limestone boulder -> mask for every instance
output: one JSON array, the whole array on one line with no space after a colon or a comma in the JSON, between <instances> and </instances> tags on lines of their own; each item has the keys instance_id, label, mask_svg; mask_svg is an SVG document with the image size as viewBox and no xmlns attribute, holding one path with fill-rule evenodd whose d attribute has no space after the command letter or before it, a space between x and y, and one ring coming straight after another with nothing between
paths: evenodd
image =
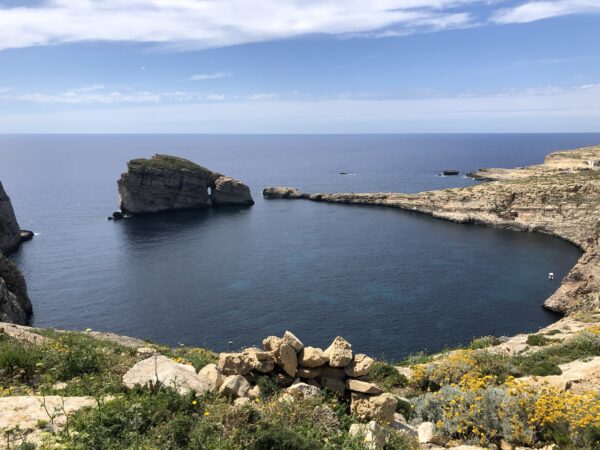
<instances>
[{"instance_id":1,"label":"limestone boulder","mask_svg":"<svg viewBox=\"0 0 600 450\"><path fill-rule=\"evenodd\" d=\"M250 358L250 362L252 366L252 370L262 373L268 373L273 371L276 361L274 352L266 351L256 348L245 349L243 353Z\"/></svg>"},{"instance_id":2,"label":"limestone boulder","mask_svg":"<svg viewBox=\"0 0 600 450\"><path fill-rule=\"evenodd\" d=\"M435 425L431 422L422 422L417 428L418 436L418 440L420 444L424 444L431 443L436 433Z\"/></svg>"},{"instance_id":3,"label":"limestone boulder","mask_svg":"<svg viewBox=\"0 0 600 450\"><path fill-rule=\"evenodd\" d=\"M237 375L245 375L250 373L256 365L256 361L252 356L247 353L220 353L217 366L224 376Z\"/></svg>"},{"instance_id":4,"label":"limestone boulder","mask_svg":"<svg viewBox=\"0 0 600 450\"><path fill-rule=\"evenodd\" d=\"M280 347L283 343L283 339L276 336L270 336L264 339L263 340L263 346L265 350L274 352L278 352Z\"/></svg>"},{"instance_id":5,"label":"limestone boulder","mask_svg":"<svg viewBox=\"0 0 600 450\"><path fill-rule=\"evenodd\" d=\"M389 431L380 425L375 421L371 421L366 424L352 424L349 430L349 434L353 436L363 436L366 448L370 450L383 450L389 438Z\"/></svg>"},{"instance_id":6,"label":"limestone boulder","mask_svg":"<svg viewBox=\"0 0 600 450\"><path fill-rule=\"evenodd\" d=\"M219 389L219 393L225 397L234 398L246 397L251 387L250 383L241 375L233 375L226 377Z\"/></svg>"},{"instance_id":7,"label":"limestone boulder","mask_svg":"<svg viewBox=\"0 0 600 450\"><path fill-rule=\"evenodd\" d=\"M280 186L278 187L268 187L263 190L263 196L266 198L308 198L308 195L302 193L296 189L291 187Z\"/></svg>"},{"instance_id":8,"label":"limestone boulder","mask_svg":"<svg viewBox=\"0 0 600 450\"><path fill-rule=\"evenodd\" d=\"M372 395L382 394L382 389L375 385L375 384L350 378L346 379L346 388L351 391L361 393Z\"/></svg>"},{"instance_id":9,"label":"limestone boulder","mask_svg":"<svg viewBox=\"0 0 600 450\"><path fill-rule=\"evenodd\" d=\"M310 347L306 347L298 354L298 361L301 366L308 368L316 368L322 366L330 360L320 348Z\"/></svg>"},{"instance_id":10,"label":"limestone boulder","mask_svg":"<svg viewBox=\"0 0 600 450\"><path fill-rule=\"evenodd\" d=\"M317 397L320 393L320 389L314 386L304 383L296 383L286 389L285 391L290 394L296 397L301 398L313 398Z\"/></svg>"},{"instance_id":11,"label":"limestone boulder","mask_svg":"<svg viewBox=\"0 0 600 450\"><path fill-rule=\"evenodd\" d=\"M381 423L389 424L394 420L394 416L397 403L396 399L393 395L386 393L376 396L370 397L366 395L357 393L352 393L351 398L351 413L361 420L375 420Z\"/></svg>"},{"instance_id":12,"label":"limestone boulder","mask_svg":"<svg viewBox=\"0 0 600 450\"><path fill-rule=\"evenodd\" d=\"M211 197L213 205L217 206L230 205L253 205L254 203L248 186L240 181L239 181L227 176L220 176L215 180L214 185L211 189Z\"/></svg>"},{"instance_id":13,"label":"limestone boulder","mask_svg":"<svg viewBox=\"0 0 600 450\"><path fill-rule=\"evenodd\" d=\"M326 377L320 377L319 380L321 385L323 389L328 390L338 395L343 396L345 392L346 385L344 381L339 379Z\"/></svg>"},{"instance_id":14,"label":"limestone boulder","mask_svg":"<svg viewBox=\"0 0 600 450\"><path fill-rule=\"evenodd\" d=\"M291 377L295 377L296 375L298 364L296 352L293 347L289 344L283 344L280 348L277 356L277 360L278 364L282 367L285 373Z\"/></svg>"},{"instance_id":15,"label":"limestone boulder","mask_svg":"<svg viewBox=\"0 0 600 450\"><path fill-rule=\"evenodd\" d=\"M204 379L198 376L193 366L178 363L165 356L156 354L135 364L123 377L123 384L130 389L136 385L144 386L159 383L164 386L171 387L184 394L192 389L198 393L203 393L211 389L211 385Z\"/></svg>"},{"instance_id":16,"label":"limestone boulder","mask_svg":"<svg viewBox=\"0 0 600 450\"><path fill-rule=\"evenodd\" d=\"M362 354L356 354L348 365L344 367L344 371L348 377L357 377L368 376L375 362L374 360L366 355Z\"/></svg>"},{"instance_id":17,"label":"limestone boulder","mask_svg":"<svg viewBox=\"0 0 600 450\"><path fill-rule=\"evenodd\" d=\"M198 373L199 377L204 380L208 383L212 390L218 390L222 384L225 378L221 371L216 364L211 363L203 367Z\"/></svg>"},{"instance_id":18,"label":"limestone boulder","mask_svg":"<svg viewBox=\"0 0 600 450\"><path fill-rule=\"evenodd\" d=\"M334 340L330 346L325 350L324 354L328 358L330 366L335 367L345 367L351 362L353 357L352 348L351 344L341 337L339 336L334 339Z\"/></svg>"},{"instance_id":19,"label":"limestone boulder","mask_svg":"<svg viewBox=\"0 0 600 450\"><path fill-rule=\"evenodd\" d=\"M304 347L304 345L293 333L289 331L285 331L282 341L284 344L288 344L292 346L296 352L297 352L301 351Z\"/></svg>"}]
</instances>

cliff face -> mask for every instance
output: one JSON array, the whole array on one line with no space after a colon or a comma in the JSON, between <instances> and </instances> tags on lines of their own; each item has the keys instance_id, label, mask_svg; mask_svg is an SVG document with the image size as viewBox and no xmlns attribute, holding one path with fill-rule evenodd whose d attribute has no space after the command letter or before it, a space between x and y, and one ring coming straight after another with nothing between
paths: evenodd
<instances>
[{"instance_id":1,"label":"cliff face","mask_svg":"<svg viewBox=\"0 0 600 450\"><path fill-rule=\"evenodd\" d=\"M118 181L118 185L121 201L120 205L122 212L130 214L145 214L171 210L201 208L210 207L216 205L253 205L253 201L248 187L243 183L215 172L184 159L166 155L156 155L150 159L139 159L131 160L128 164L128 171L124 173Z\"/></svg>"},{"instance_id":2,"label":"cliff face","mask_svg":"<svg viewBox=\"0 0 600 450\"><path fill-rule=\"evenodd\" d=\"M28 296L26 283L24 278L15 264L1 253L9 253L17 248L23 240L19 226L10 200L0 182L0 322L9 322L21 324L26 324L32 313L32 306Z\"/></svg>"},{"instance_id":3,"label":"cliff face","mask_svg":"<svg viewBox=\"0 0 600 450\"><path fill-rule=\"evenodd\" d=\"M21 231L18 223L10 200L3 187L0 181L0 252L8 253L16 249L21 242Z\"/></svg>"},{"instance_id":4,"label":"cliff face","mask_svg":"<svg viewBox=\"0 0 600 450\"><path fill-rule=\"evenodd\" d=\"M301 198L317 201L394 207L428 214L434 217L462 223L474 223L509 229L541 232L557 236L570 241L584 250L584 254L562 283L560 287L545 303L546 307L557 312L568 313L581 309L590 310L600 310L599 292L600 292L600 173L593 161L600 159L600 146L549 154L543 164L518 169L484 169L472 174L476 178L488 180L498 180L469 187L426 192L415 194L387 193L375 193L305 194L292 188L282 187L265 189L263 195L268 198Z\"/></svg>"}]
</instances>

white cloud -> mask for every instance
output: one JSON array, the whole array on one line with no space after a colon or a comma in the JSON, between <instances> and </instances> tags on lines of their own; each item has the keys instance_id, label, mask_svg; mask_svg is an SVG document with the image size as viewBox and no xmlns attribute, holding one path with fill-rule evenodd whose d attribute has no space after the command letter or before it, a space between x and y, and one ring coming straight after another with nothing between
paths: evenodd
<instances>
[{"instance_id":1,"label":"white cloud","mask_svg":"<svg viewBox=\"0 0 600 450\"><path fill-rule=\"evenodd\" d=\"M218 72L214 73L208 73L196 74L190 77L189 80L192 81L201 81L210 80L214 79L227 78L232 76L232 72Z\"/></svg>"},{"instance_id":2,"label":"white cloud","mask_svg":"<svg viewBox=\"0 0 600 450\"><path fill-rule=\"evenodd\" d=\"M246 100L255 101L273 100L278 98L280 96L276 93L256 93L258 94L253 94L245 97Z\"/></svg>"},{"instance_id":3,"label":"white cloud","mask_svg":"<svg viewBox=\"0 0 600 450\"><path fill-rule=\"evenodd\" d=\"M492 18L492 21L503 24L512 23L524 23L566 15L590 13L600 13L600 0L547 0L543 1L538 1L528 2L519 6L512 8L503 9L495 13Z\"/></svg>"},{"instance_id":4,"label":"white cloud","mask_svg":"<svg viewBox=\"0 0 600 450\"><path fill-rule=\"evenodd\" d=\"M390 28L399 33L421 29L425 31L467 25L470 19L468 12L456 10L468 4L487 3L487 0L235 0L44 0L37 5L26 7L0 7L0 49L88 41L128 41L161 44L180 47L207 48L294 37L314 33L340 34L361 33Z\"/></svg>"},{"instance_id":5,"label":"white cloud","mask_svg":"<svg viewBox=\"0 0 600 450\"><path fill-rule=\"evenodd\" d=\"M19 94L0 91L0 102L11 103L66 104L78 105L93 104L116 105L120 104L169 103L184 103L209 101L220 101L225 100L225 96L221 94L207 94L181 91L167 92L138 91L132 92L110 91L101 92L105 88L100 85L73 89L69 91L57 94L41 93L29 93Z\"/></svg>"}]
</instances>

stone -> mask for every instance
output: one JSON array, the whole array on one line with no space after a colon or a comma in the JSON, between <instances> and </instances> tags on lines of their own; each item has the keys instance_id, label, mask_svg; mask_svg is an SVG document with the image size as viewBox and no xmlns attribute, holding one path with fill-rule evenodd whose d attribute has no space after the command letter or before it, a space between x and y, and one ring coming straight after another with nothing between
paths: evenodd
<instances>
[{"instance_id":1,"label":"stone","mask_svg":"<svg viewBox=\"0 0 600 450\"><path fill-rule=\"evenodd\" d=\"M290 394L296 397L301 398L314 398L318 396L322 392L318 388L305 383L296 383L286 389L285 391Z\"/></svg>"},{"instance_id":2,"label":"stone","mask_svg":"<svg viewBox=\"0 0 600 450\"><path fill-rule=\"evenodd\" d=\"M262 373L268 373L273 371L275 365L276 359L273 352L262 350L254 348L243 350L243 353L251 358L251 363L253 370Z\"/></svg>"},{"instance_id":3,"label":"stone","mask_svg":"<svg viewBox=\"0 0 600 450\"><path fill-rule=\"evenodd\" d=\"M367 449L372 450L383 450L389 438L388 431L375 421L371 421L366 424L352 424L349 430L350 436L355 436L359 435L364 437L364 442Z\"/></svg>"},{"instance_id":4,"label":"stone","mask_svg":"<svg viewBox=\"0 0 600 450\"><path fill-rule=\"evenodd\" d=\"M316 368L322 366L329 361L329 359L320 348L310 347L306 347L298 354L298 361L301 366L308 368Z\"/></svg>"},{"instance_id":5,"label":"stone","mask_svg":"<svg viewBox=\"0 0 600 450\"><path fill-rule=\"evenodd\" d=\"M339 336L334 339L334 340L330 346L325 350L324 354L328 358L330 366L335 367L343 367L347 365L351 362L353 357L351 344L341 337Z\"/></svg>"},{"instance_id":6,"label":"stone","mask_svg":"<svg viewBox=\"0 0 600 450\"><path fill-rule=\"evenodd\" d=\"M215 180L214 185L211 189L211 198L213 205L217 206L232 205L252 205L254 204L249 187L242 182L226 176L220 176Z\"/></svg>"},{"instance_id":7,"label":"stone","mask_svg":"<svg viewBox=\"0 0 600 450\"><path fill-rule=\"evenodd\" d=\"M373 395L380 394L384 391L374 384L349 378L346 381L346 388L351 391L356 392Z\"/></svg>"},{"instance_id":8,"label":"stone","mask_svg":"<svg viewBox=\"0 0 600 450\"><path fill-rule=\"evenodd\" d=\"M344 381L335 378L321 377L320 382L322 388L328 390L341 396L344 395L346 385Z\"/></svg>"},{"instance_id":9,"label":"stone","mask_svg":"<svg viewBox=\"0 0 600 450\"><path fill-rule=\"evenodd\" d=\"M198 371L198 376L206 381L209 385L212 390L218 390L222 384L225 378L221 371L216 364L212 363L205 366Z\"/></svg>"},{"instance_id":10,"label":"stone","mask_svg":"<svg viewBox=\"0 0 600 450\"><path fill-rule=\"evenodd\" d=\"M233 398L246 397L251 387L250 383L241 375L233 375L226 377L219 389L219 393L224 396Z\"/></svg>"},{"instance_id":11,"label":"stone","mask_svg":"<svg viewBox=\"0 0 600 450\"><path fill-rule=\"evenodd\" d=\"M67 421L67 416L84 407L92 407L96 405L96 400L90 397L36 396L9 396L0 398L0 432L3 436L0 448L4 448L6 441L5 431L12 430L18 427L22 430L32 430L27 435L27 442L36 445L40 444L40 435L43 431L38 425L40 421L50 422L47 410L56 414L52 423L52 431L56 433L63 429ZM19 444L15 443L15 448L19 448Z\"/></svg>"},{"instance_id":12,"label":"stone","mask_svg":"<svg viewBox=\"0 0 600 450\"><path fill-rule=\"evenodd\" d=\"M276 336L270 336L264 339L263 340L263 346L265 350L274 352L278 352L283 342L282 338L280 338Z\"/></svg>"},{"instance_id":13,"label":"stone","mask_svg":"<svg viewBox=\"0 0 600 450\"><path fill-rule=\"evenodd\" d=\"M19 325L11 323L0 323L0 334L3 333L15 339L20 342L25 342L37 345L46 344L52 340L42 335L35 332L36 330L35 328Z\"/></svg>"},{"instance_id":14,"label":"stone","mask_svg":"<svg viewBox=\"0 0 600 450\"><path fill-rule=\"evenodd\" d=\"M396 417L400 414L396 413L390 425L392 428L396 430L401 434L411 439L418 439L418 432L417 427L413 426L409 424L404 420L400 420Z\"/></svg>"},{"instance_id":15,"label":"stone","mask_svg":"<svg viewBox=\"0 0 600 450\"><path fill-rule=\"evenodd\" d=\"M285 331L282 341L284 344L288 344L292 346L296 352L297 352L301 351L304 347L304 345L294 334L289 331Z\"/></svg>"},{"instance_id":16,"label":"stone","mask_svg":"<svg viewBox=\"0 0 600 450\"><path fill-rule=\"evenodd\" d=\"M289 187L268 187L263 190L263 197L268 198L308 198L308 195L300 193L297 189Z\"/></svg>"},{"instance_id":17,"label":"stone","mask_svg":"<svg viewBox=\"0 0 600 450\"><path fill-rule=\"evenodd\" d=\"M294 377L290 376L285 373L273 373L271 376L278 386L284 388L289 386L293 384L294 380Z\"/></svg>"},{"instance_id":18,"label":"stone","mask_svg":"<svg viewBox=\"0 0 600 450\"><path fill-rule=\"evenodd\" d=\"M245 375L251 372L257 362L252 357L245 353L220 353L217 366L224 376L237 375Z\"/></svg>"},{"instance_id":19,"label":"stone","mask_svg":"<svg viewBox=\"0 0 600 450\"><path fill-rule=\"evenodd\" d=\"M283 369L285 373L291 377L295 377L297 369L298 364L296 352L293 347L289 344L283 344L280 348L278 354L278 363Z\"/></svg>"},{"instance_id":20,"label":"stone","mask_svg":"<svg viewBox=\"0 0 600 450\"><path fill-rule=\"evenodd\" d=\"M123 382L126 387L132 388L136 385L144 386L150 384L160 383L162 385L174 388L181 393L186 393L193 390L200 394L210 390L211 386L203 379L197 376L194 366L178 363L165 356L158 354L137 363L123 375Z\"/></svg>"},{"instance_id":21,"label":"stone","mask_svg":"<svg viewBox=\"0 0 600 450\"><path fill-rule=\"evenodd\" d=\"M257 385L254 386L248 390L247 396L252 399L255 399L260 397L261 391L260 387Z\"/></svg>"},{"instance_id":22,"label":"stone","mask_svg":"<svg viewBox=\"0 0 600 450\"><path fill-rule=\"evenodd\" d=\"M126 172L122 174L118 182L121 212L125 214L145 214L171 210L203 208L210 207L214 205L249 205L253 204L249 188L241 182L215 172L185 159L168 155L155 155L150 159L135 159L128 162Z\"/></svg>"},{"instance_id":23,"label":"stone","mask_svg":"<svg viewBox=\"0 0 600 450\"><path fill-rule=\"evenodd\" d=\"M386 393L371 397L363 394L355 393L351 393L351 411L359 420L375 420L379 422L388 424L393 421L397 402L393 395Z\"/></svg>"},{"instance_id":24,"label":"stone","mask_svg":"<svg viewBox=\"0 0 600 450\"><path fill-rule=\"evenodd\" d=\"M301 378L308 379L317 378L321 373L321 369L320 367L314 368L310 368L299 366L297 370L297 376Z\"/></svg>"},{"instance_id":25,"label":"stone","mask_svg":"<svg viewBox=\"0 0 600 450\"><path fill-rule=\"evenodd\" d=\"M434 436L436 432L436 426L431 422L422 422L417 428L418 436L418 440L420 444L424 444L431 443Z\"/></svg>"},{"instance_id":26,"label":"stone","mask_svg":"<svg viewBox=\"0 0 600 450\"><path fill-rule=\"evenodd\" d=\"M346 379L346 376L343 370L339 368L335 368L328 366L323 366L321 369L321 377L337 379L338 380L342 380L342 381Z\"/></svg>"},{"instance_id":27,"label":"stone","mask_svg":"<svg viewBox=\"0 0 600 450\"><path fill-rule=\"evenodd\" d=\"M368 376L375 362L374 360L366 355L362 354L356 354L348 365L344 367L344 371L348 377L359 377Z\"/></svg>"}]
</instances>

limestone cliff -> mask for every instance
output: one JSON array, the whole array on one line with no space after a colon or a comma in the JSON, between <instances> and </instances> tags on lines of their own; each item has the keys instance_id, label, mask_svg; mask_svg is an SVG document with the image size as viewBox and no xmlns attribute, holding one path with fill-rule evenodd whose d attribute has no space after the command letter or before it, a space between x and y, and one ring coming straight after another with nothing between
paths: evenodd
<instances>
[{"instance_id":1,"label":"limestone cliff","mask_svg":"<svg viewBox=\"0 0 600 450\"><path fill-rule=\"evenodd\" d=\"M0 252L8 253L16 249L22 241L20 228L18 223L10 200L3 187L0 181Z\"/></svg>"},{"instance_id":2,"label":"limestone cliff","mask_svg":"<svg viewBox=\"0 0 600 450\"><path fill-rule=\"evenodd\" d=\"M585 253L563 281L560 287L545 303L546 307L557 312L568 313L579 310L600 310L600 171L595 163L600 157L600 146L549 154L543 164L518 169L483 169L472 174L476 179L497 180L468 187L426 192L416 194L378 193L305 194L293 188L286 187L266 188L262 194L268 198L297 198L317 201L394 207L428 214L434 217L462 223L474 223L509 229L547 233L568 240L581 248Z\"/></svg>"},{"instance_id":3,"label":"limestone cliff","mask_svg":"<svg viewBox=\"0 0 600 450\"><path fill-rule=\"evenodd\" d=\"M167 155L156 155L149 159L136 159L129 161L127 172L123 173L118 181L118 185L121 202L120 207L123 213L132 214L144 214L172 210L202 208L223 205L253 205L253 201L248 187L241 182L212 171L185 159Z\"/></svg>"}]
</instances>

